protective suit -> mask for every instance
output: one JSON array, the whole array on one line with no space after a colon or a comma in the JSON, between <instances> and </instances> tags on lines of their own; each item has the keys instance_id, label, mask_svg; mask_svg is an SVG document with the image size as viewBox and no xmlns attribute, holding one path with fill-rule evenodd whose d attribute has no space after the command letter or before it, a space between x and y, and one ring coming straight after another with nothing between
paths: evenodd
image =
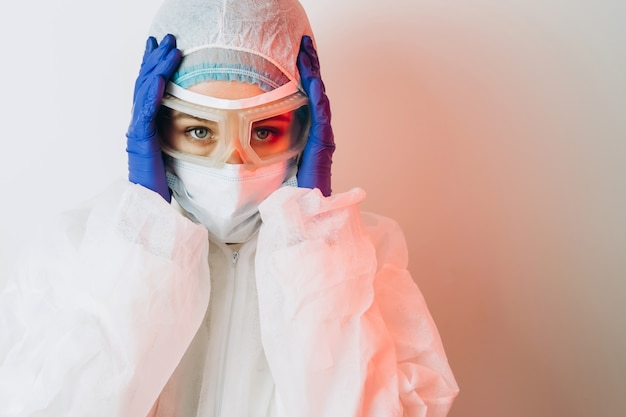
<instances>
[{"instance_id":1,"label":"protective suit","mask_svg":"<svg viewBox=\"0 0 626 417\"><path fill-rule=\"evenodd\" d=\"M325 197L326 177L307 187L311 170L300 160L296 183L290 176L257 206L255 232L235 243L220 237L190 213L164 187L166 177L177 176L172 163L154 152L154 102L148 108L135 106L129 134L129 181L120 181L89 203L65 215L41 234L35 258L20 261L0 299L0 417L73 416L231 417L446 416L458 391L437 331L420 292L407 271L407 252L402 232L393 220L358 210L365 193L360 189ZM310 29L300 5L293 0L255 1L167 1L155 20L152 34L159 37L178 28L197 28L193 19L205 22L206 33L173 33L183 54L178 75L192 74L205 59L184 61L194 50L215 53L204 45L216 45L260 57L272 64L251 78L269 82L263 89L270 92L292 82L312 97L315 90L304 79L297 46ZM314 114L309 141L317 135L328 137L328 126ZM179 63L170 47L171 62L162 68L166 79ZM139 82L135 94L136 103L148 95ZM304 149L302 159L312 158L309 147ZM196 81L180 81L184 89ZM153 182L158 169L162 178Z\"/></svg>"}]
</instances>

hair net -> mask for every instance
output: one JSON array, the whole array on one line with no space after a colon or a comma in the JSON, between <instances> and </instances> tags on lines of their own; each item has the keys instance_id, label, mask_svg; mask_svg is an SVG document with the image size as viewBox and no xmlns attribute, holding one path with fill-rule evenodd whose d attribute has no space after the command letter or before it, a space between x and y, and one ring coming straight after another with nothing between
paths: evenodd
<instances>
[{"instance_id":1,"label":"hair net","mask_svg":"<svg viewBox=\"0 0 626 417\"><path fill-rule=\"evenodd\" d=\"M308 18L300 3L296 0L165 0L155 17L149 33L160 41L168 32L176 36L178 48L182 50L184 57L178 70L171 80L185 89L199 82L211 80L233 80L256 84L266 92L292 81L301 84L296 64L301 38L305 35L313 37Z\"/></svg>"}]
</instances>

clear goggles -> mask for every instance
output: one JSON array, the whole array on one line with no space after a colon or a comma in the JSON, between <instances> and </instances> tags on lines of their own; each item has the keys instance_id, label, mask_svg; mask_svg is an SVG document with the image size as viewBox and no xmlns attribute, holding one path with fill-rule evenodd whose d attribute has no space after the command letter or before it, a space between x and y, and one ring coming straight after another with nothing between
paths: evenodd
<instances>
[{"instance_id":1,"label":"clear goggles","mask_svg":"<svg viewBox=\"0 0 626 417\"><path fill-rule=\"evenodd\" d=\"M295 83L291 82L273 90L254 97L236 100L229 100L212 97L190 91L172 83L168 83L162 105L197 120L201 135L194 134L192 146L176 146L176 142L167 139L168 134L177 134L166 129L162 133L162 150L172 157L185 159L191 162L206 166L220 166L228 162L234 152L238 153L243 164L254 166L262 166L296 157L302 152L306 143L310 122L310 115L308 107L308 97L300 91Z\"/></svg>"}]
</instances>

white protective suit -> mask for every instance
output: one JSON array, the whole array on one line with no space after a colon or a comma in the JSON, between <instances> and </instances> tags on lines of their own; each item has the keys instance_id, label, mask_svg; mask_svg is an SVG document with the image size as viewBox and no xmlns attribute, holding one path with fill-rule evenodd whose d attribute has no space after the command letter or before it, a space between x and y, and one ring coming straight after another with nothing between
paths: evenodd
<instances>
[{"instance_id":1,"label":"white protective suit","mask_svg":"<svg viewBox=\"0 0 626 417\"><path fill-rule=\"evenodd\" d=\"M271 195L260 207L263 223L256 238L236 249L208 240L206 229L189 221L157 194L137 185L120 181L89 206L70 213L46 235L52 238L41 242L36 258L25 264L0 295L0 417L71 416L120 417L149 415L176 417L248 416L315 417L446 416L458 390L436 328L421 294L407 271L407 252L402 233L392 220L359 211L358 204L365 194L359 189L325 198L318 191L285 186Z\"/></svg>"},{"instance_id":2,"label":"white protective suit","mask_svg":"<svg viewBox=\"0 0 626 417\"><path fill-rule=\"evenodd\" d=\"M359 211L358 204L365 196L359 189L325 198L319 191L287 186L276 191L259 206L261 225L253 239L235 247L211 240L204 226L195 224L152 191L122 180L85 206L67 214L39 235L0 294L0 417L147 417L342 417L445 416L458 391L435 326L420 292L407 271L407 251L402 233L392 220ZM171 31L183 50L211 43L245 50L271 60L291 81L300 81L295 64L299 40L311 31L301 6L294 0L168 0L157 16L152 34L159 38ZM199 17L208 30L200 34L190 29ZM258 19L265 21L263 31L248 30ZM289 11L292 20L280 19L280 11Z\"/></svg>"}]
</instances>

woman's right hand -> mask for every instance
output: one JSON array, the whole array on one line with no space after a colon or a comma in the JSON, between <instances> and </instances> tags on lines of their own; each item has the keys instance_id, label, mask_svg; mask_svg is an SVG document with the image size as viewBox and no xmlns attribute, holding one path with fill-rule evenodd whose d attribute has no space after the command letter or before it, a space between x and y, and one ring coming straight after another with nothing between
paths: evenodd
<instances>
[{"instance_id":1,"label":"woman's right hand","mask_svg":"<svg viewBox=\"0 0 626 417\"><path fill-rule=\"evenodd\" d=\"M140 70L135 85L133 98L132 117L127 133L127 145L129 176L129 181L141 185L158 193L169 203L171 198L167 183L164 164L156 124L156 116L162 101L166 83L170 78L180 63L183 54L176 47L176 41L173 35L167 34L159 45L154 37L148 38Z\"/></svg>"}]
</instances>

